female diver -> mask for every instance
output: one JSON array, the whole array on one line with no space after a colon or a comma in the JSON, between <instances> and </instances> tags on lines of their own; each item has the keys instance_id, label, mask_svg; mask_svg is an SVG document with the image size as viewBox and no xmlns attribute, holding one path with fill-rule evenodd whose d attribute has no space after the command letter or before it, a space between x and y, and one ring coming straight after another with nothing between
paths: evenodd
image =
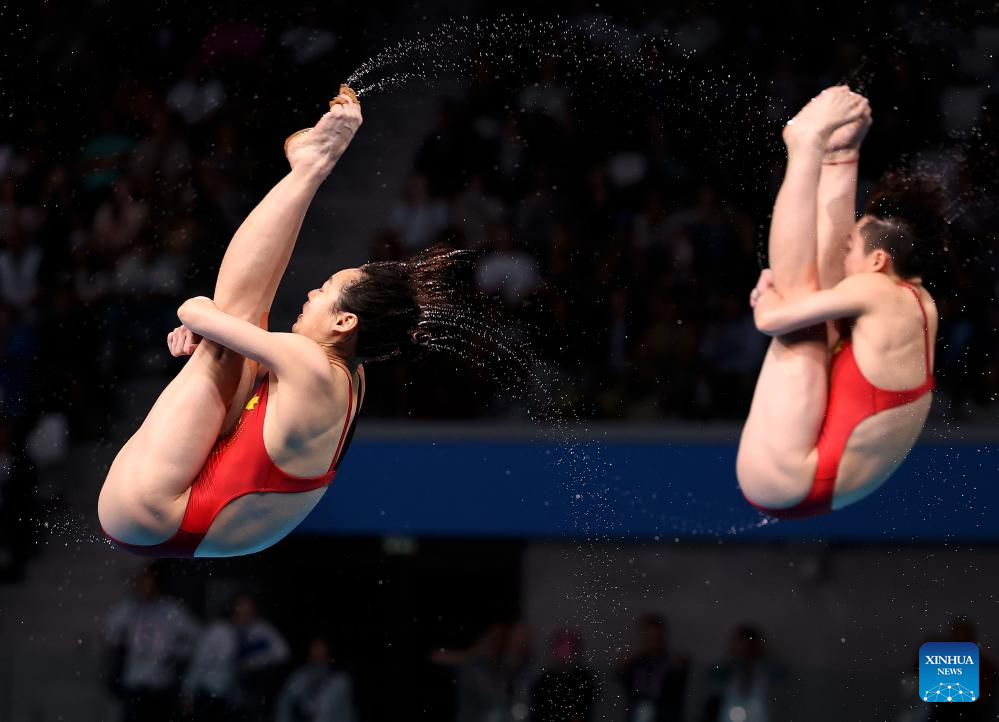
<instances>
[{"instance_id":1,"label":"female diver","mask_svg":"<svg viewBox=\"0 0 999 722\"><path fill-rule=\"evenodd\" d=\"M323 496L350 441L364 393L363 361L391 357L421 344L421 284L432 283L437 266L432 256L396 263L374 263L337 272L311 293L290 333L267 332L265 321L312 198L353 138L363 119L355 94L346 85L314 128L291 135L284 149L292 170L268 193L235 233L223 258L212 299L200 297L187 300L177 312L183 325L167 337L172 354L191 357L160 395L136 433L125 444L111 466L98 500L99 521L113 543L132 552L159 557L215 557L253 553L277 542L299 524Z\"/></svg>"},{"instance_id":2,"label":"female diver","mask_svg":"<svg viewBox=\"0 0 999 722\"><path fill-rule=\"evenodd\" d=\"M872 121L869 102L843 85L825 90L788 123L783 134L788 152L787 170L775 203L769 238L770 269L764 270L750 298L758 330L772 337L760 374L738 452L737 477L749 503L773 517L804 517L840 509L872 493L891 475L912 448L928 416L934 386L933 353L938 317L934 301L921 283L921 248L932 239L920 223L930 210L934 196L896 178L876 193L860 221L855 220L857 169L860 146Z\"/></svg>"}]
</instances>

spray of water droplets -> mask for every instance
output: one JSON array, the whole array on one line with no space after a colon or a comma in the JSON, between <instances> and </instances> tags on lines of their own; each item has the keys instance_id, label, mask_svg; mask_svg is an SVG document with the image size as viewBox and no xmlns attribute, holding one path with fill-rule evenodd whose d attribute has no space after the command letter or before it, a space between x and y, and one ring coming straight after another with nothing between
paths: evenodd
<instances>
[{"instance_id":1,"label":"spray of water droplets","mask_svg":"<svg viewBox=\"0 0 999 722\"><path fill-rule=\"evenodd\" d=\"M539 438L556 444L551 463L570 505L578 553L573 567L574 589L566 593L565 625L583 624L591 630L591 642L598 642L609 651L624 643L604 623L609 604L616 614L625 614L627 589L640 587L640 568L620 569L621 538L628 536L621 515L624 501L644 507L642 500L630 499L610 461L604 458L600 445L583 439L590 434L565 391L568 386L556 371L543 364L533 349L544 330L505 317L499 306L463 289L471 285L460 278L470 279L477 253L432 249L402 263L416 283L423 313L418 329L428 337L428 349L451 355L482 370L500 394L521 402L524 414L537 428ZM684 513L656 518L665 535L682 534L717 540L776 522L766 517L742 524L707 520L695 500Z\"/></svg>"},{"instance_id":2,"label":"spray of water droplets","mask_svg":"<svg viewBox=\"0 0 999 722\"><path fill-rule=\"evenodd\" d=\"M108 546L113 546L105 536L94 531L93 526L82 512L72 511L62 506L52 506L52 508L42 508L37 515L31 517L26 520L34 529L32 536L36 544L55 544L63 546L86 544L98 544Z\"/></svg>"},{"instance_id":3,"label":"spray of water droplets","mask_svg":"<svg viewBox=\"0 0 999 722\"><path fill-rule=\"evenodd\" d=\"M605 17L582 21L538 19L524 15L505 14L483 19L458 18L388 47L360 65L346 81L361 96L398 89L414 81L429 83L440 78L472 78L484 71L515 86L548 60L558 60L558 82L591 106L595 99L610 99L614 112L626 112L635 93L654 107L686 108L699 114L701 124L718 123L720 129L732 113L702 113L704 103L723 104L730 111L758 94L755 80L744 72L738 82L723 68L701 66L694 72L688 66L696 53L680 49L667 32L641 33ZM450 299L443 288L426 310L426 323L434 325L432 348L456 354L487 369L502 392L527 402L527 415L558 440L564 451L553 464L573 481L569 496L576 508L591 509L576 516L577 528L586 538L609 538L607 530L615 516L615 474L601 456L599 445L578 441L576 433L586 433L565 390L569 387L530 350L530 337L540 337L542 330L528 328L524 322L492 324L488 318L471 314L463 299ZM770 519L734 526L730 522L699 520L695 509L661 520L666 530L710 536L731 535L774 522ZM716 133L720 146L732 133Z\"/></svg>"},{"instance_id":4,"label":"spray of water droplets","mask_svg":"<svg viewBox=\"0 0 999 722\"><path fill-rule=\"evenodd\" d=\"M567 90L575 112L603 108L608 114L638 112L647 107L665 112L674 131L687 136L691 127L712 129L713 145L704 155L732 156L747 131L763 124L745 121L761 111L752 105L761 96L755 78L743 67L738 75L717 66L691 68L695 53L682 50L666 33L638 33L605 17L581 22L504 15L477 21L464 17L387 48L361 65L346 81L361 97L400 88L414 82L429 84L441 78L488 79L512 94L551 59L558 75L548 79ZM426 308L424 326L432 339L430 348L452 354L485 370L500 391L523 402L526 415L558 449L552 461L570 505L581 561L569 615L605 635L604 646L613 650L622 641L609 638L601 623L607 602L620 613L625 613L623 598L608 599L608 595L625 593L614 578L616 553L627 532L622 516L624 499L644 512L645 504L620 486L620 478L597 442L581 440L589 434L569 396L567 384L531 350L531 340L545 333L522 322L499 321L444 288ZM676 502L677 513L655 519L664 533L720 539L776 523L768 517L733 525L731 514L715 521L705 517L710 504ZM735 164L735 183L750 184L753 168L760 167L769 143L762 141L750 145L759 158Z\"/></svg>"},{"instance_id":5,"label":"spray of water droplets","mask_svg":"<svg viewBox=\"0 0 999 722\"><path fill-rule=\"evenodd\" d=\"M603 17L579 22L556 18L549 20L514 14L503 14L484 19L471 19L466 16L443 23L430 32L391 45L360 65L345 81L362 97L402 87L417 80L427 84L442 78L473 80L478 73L487 72L495 79L516 83L551 59L559 62L558 82L586 101L589 107L603 103L612 112L627 112L635 92L663 108L686 105L690 110L709 102L723 104L728 108L757 94L757 83L744 71L737 82L734 73L724 68L700 66L695 74L688 67L697 54L676 45L668 32L642 33ZM713 122L711 117L703 117L701 122Z\"/></svg>"}]
</instances>

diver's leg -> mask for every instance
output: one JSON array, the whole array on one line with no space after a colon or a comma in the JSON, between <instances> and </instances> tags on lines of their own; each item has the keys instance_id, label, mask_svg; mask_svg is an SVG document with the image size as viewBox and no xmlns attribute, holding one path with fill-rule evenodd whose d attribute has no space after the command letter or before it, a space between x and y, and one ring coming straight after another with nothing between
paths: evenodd
<instances>
[{"instance_id":1,"label":"diver's leg","mask_svg":"<svg viewBox=\"0 0 999 722\"><path fill-rule=\"evenodd\" d=\"M203 340L180 371L161 393L138 430L118 454L110 468L98 499L98 513L102 527L114 538L131 544L154 544L169 538L180 525L192 481L197 477L220 433L230 404L240 382L245 358L211 341Z\"/></svg>"},{"instance_id":2,"label":"diver's leg","mask_svg":"<svg viewBox=\"0 0 999 722\"><path fill-rule=\"evenodd\" d=\"M817 463L816 444L825 414L827 399L827 350L824 329L817 327L788 336L772 339L759 374L750 410L740 440L737 461L737 477L744 494L756 504L772 508L792 506L805 497L811 486Z\"/></svg>"},{"instance_id":3,"label":"diver's leg","mask_svg":"<svg viewBox=\"0 0 999 722\"><path fill-rule=\"evenodd\" d=\"M778 507L791 505L807 495L816 464L815 445L825 412L828 362L824 328L815 328L772 340L759 375L751 407L740 441L737 463L737 475L743 491L752 501L763 506ZM816 205L823 149L807 139L788 146L789 158L784 180L775 201L769 237L769 259L775 290L786 299L793 299L818 290Z\"/></svg>"},{"instance_id":4,"label":"diver's leg","mask_svg":"<svg viewBox=\"0 0 999 722\"><path fill-rule=\"evenodd\" d=\"M837 285L845 276L844 260L849 239L855 225L857 182L857 163L853 161L837 161L835 165L823 165L818 195L817 248L817 258L820 288L827 289Z\"/></svg>"},{"instance_id":5,"label":"diver's leg","mask_svg":"<svg viewBox=\"0 0 999 722\"><path fill-rule=\"evenodd\" d=\"M265 197L244 221L232 239L222 260L213 298L217 306L227 313L256 323L270 310L277 288L285 271L306 213L317 190L348 146L361 120L359 105L351 99L341 95L331 110L320 118L315 127L291 140L286 150L292 169Z\"/></svg>"},{"instance_id":6,"label":"diver's leg","mask_svg":"<svg viewBox=\"0 0 999 722\"><path fill-rule=\"evenodd\" d=\"M843 260L847 250L848 241L856 221L856 204L858 169L861 145L872 123L870 110L862 118L836 129L829 138L824 157L818 189L818 263L820 287L824 289L833 287L845 277Z\"/></svg>"},{"instance_id":7,"label":"diver's leg","mask_svg":"<svg viewBox=\"0 0 999 722\"><path fill-rule=\"evenodd\" d=\"M117 539L133 544L153 544L168 538L178 528L191 486L219 436L225 433L241 412L245 391L256 369L243 357L211 341L202 341L176 377L166 386L138 430L119 453L109 471L98 502L98 515L106 531ZM354 132L344 122L345 111L325 114L314 129L288 148L293 170L273 188L243 223L229 245L217 278L215 303L226 312L252 322L264 324L274 293L286 266L307 209L317 189L349 141L343 137L344 129Z\"/></svg>"},{"instance_id":8,"label":"diver's leg","mask_svg":"<svg viewBox=\"0 0 999 722\"><path fill-rule=\"evenodd\" d=\"M262 200L244 221L231 240L222 261L216 283L213 299L221 310L265 328L268 315L278 286L285 271L309 206L324 176L304 165L292 169ZM233 371L238 377L228 396L227 412L216 434L227 435L234 428L253 385L257 372L257 362L241 358L242 362ZM219 362L228 367L221 357Z\"/></svg>"}]
</instances>

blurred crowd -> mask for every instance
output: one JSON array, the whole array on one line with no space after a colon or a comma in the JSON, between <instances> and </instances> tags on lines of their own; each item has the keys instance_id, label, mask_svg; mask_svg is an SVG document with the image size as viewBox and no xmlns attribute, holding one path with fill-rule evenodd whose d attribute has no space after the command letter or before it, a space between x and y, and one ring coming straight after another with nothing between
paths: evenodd
<instances>
[{"instance_id":1,"label":"blurred crowd","mask_svg":"<svg viewBox=\"0 0 999 722\"><path fill-rule=\"evenodd\" d=\"M547 58L470 50L476 60L462 92L442 100L397 199L385 202L385 228L371 240L370 258L400 258L436 243L480 251L473 282L534 336L540 375L556 384L550 395L578 418L687 421L739 420L745 413L766 342L754 329L745 299L764 260L767 218L782 173L779 126L818 89L846 79L871 97L876 120L861 164L861 193L867 195L882 172L904 161L940 174L956 200L945 247L927 278L941 311L938 420L994 420L999 384L995 256L999 209L995 201L998 25L986 14L958 23L915 2L839 5L816 32L789 32L788 8L741 7L715 12L696 0L653 9L624 1L607 22L625 33L668 31L670 42L619 46L610 32L567 39ZM208 289L229 236L283 169L281 156L257 152L298 126L292 94L320 92L392 40L376 5L266 8L264 3L222 4L198 13L113 2L43 3L16 9L5 38L5 57L20 59L1 89L11 119L0 131L0 576L17 573L32 544L28 524L44 468L66 462L69 442L103 440L114 406L136 378L167 379L165 337L181 300ZM105 680L126 721L181 719L354 722L365 718L351 669L333 654L337 641L306 627L285 630L265 617L252 594L239 595L210 619L161 591L155 574L147 573L105 619ZM670 644L668 620L652 613L638 620L636 648L613 669L593 669L578 631L560 628L538 642L524 624L495 624L471 647L427 652L430 660L455 678L455 717L461 722L588 722L601 695L620 688L623 722L758 722L770 720L769 699L790 680L751 623L732 630L727 658L710 663L706 693L687 695L693 660ZM470 403L467 387L451 381L452 362L431 358L418 368L395 363L377 376L384 391L371 399L367 416L494 416L510 413L504 404ZM645 77L671 78L649 87L633 73L609 73L599 65L609 51L641 62ZM947 713L939 704L898 722L930 722ZM565 3L568 16L589 22L596 11ZM431 394L403 393L433 378ZM954 631L973 641L974 628L966 625Z\"/></svg>"},{"instance_id":2,"label":"blurred crowd","mask_svg":"<svg viewBox=\"0 0 999 722\"><path fill-rule=\"evenodd\" d=\"M334 47L350 48L311 6L269 24L264 13L249 21L235 8L191 17L185 12L154 19L142 7L109 3L43 4L15 11L26 26L51 30L8 37L7 51L24 59L24 64L5 86L13 119L0 134L0 574L18 575L27 551L25 521L36 508L60 499L37 488L45 470L66 463L72 442L106 440L117 405L129 395L129 381L138 378L166 379L164 335L177 325L176 308L187 296L209 293L227 241L266 188L286 167L280 154L258 154L264 138L284 137L296 107L259 102L263 98L286 98L286 80L293 75L304 85L321 77Z\"/></svg>"},{"instance_id":3,"label":"blurred crowd","mask_svg":"<svg viewBox=\"0 0 999 722\"><path fill-rule=\"evenodd\" d=\"M133 593L111 608L105 623L105 662L103 676L109 692L120 701L122 722L165 722L173 720L272 722L357 722L350 675L334 662L328 639L318 635L309 639L302 660L295 660L286 637L259 612L254 595L240 592L216 618L203 623L179 600L162 594L157 573L150 567L143 571Z\"/></svg>"},{"instance_id":4,"label":"blurred crowd","mask_svg":"<svg viewBox=\"0 0 999 722\"><path fill-rule=\"evenodd\" d=\"M539 59L534 47L505 47L493 38L467 49L473 65L462 95L442 100L434 126L421 144L402 194L386 212L386 231L373 240L372 257L404 256L438 242L481 250L475 282L535 329L540 360L558 371L559 396L581 417L647 419L738 419L744 415L765 342L753 327L745 296L761 266L767 218L783 165L777 130L819 88L847 79L872 96L876 120L861 170L865 193L883 170L916 157L944 176L965 202L954 211L953 238L932 275L944 318L939 368L946 415L958 416L993 399L993 265L974 262L994 250L996 209L975 193L994 181L994 52L999 30L985 25L944 28L914 17L905 3L890 10L857 9L881 27L899 27L888 43L863 47L862 41L789 38L762 8L711 15L693 3L631 21L607 19L608 32L567 34ZM203 289L227 239L279 168L278 159L261 160L255 140L286 132L285 110L260 101L278 96L290 76L306 86L345 48L330 14L310 6L275 23L221 14L197 23L168 19L149 33L127 34L130 12L105 6L85 20L48 6L38 11L43 25L73 27L71 43L37 38L18 111L24 123L0 137L0 403L4 407L0 454L44 416L81 437L97 433L103 393L135 374L162 372L162 336L173 325L176 306L193 288ZM467 406L455 395L405 410L416 415L489 414L488 408ZM56 114L52 89L72 78L86 78L91 92ZM138 42L151 42L143 64L107 77L107 71ZM404 386L419 369L384 376ZM723 67L730 81L703 92ZM667 35L670 41L639 40L641 33ZM389 400L372 411L398 413ZM610 89L614 104L595 102Z\"/></svg>"},{"instance_id":5,"label":"blurred crowd","mask_svg":"<svg viewBox=\"0 0 999 722\"><path fill-rule=\"evenodd\" d=\"M104 679L109 693L119 701L122 722L212 721L285 722L356 722L365 716L355 693L350 667L334 660L326 637L308 633L303 619L293 633L307 641L301 659L296 659L284 633L260 613L254 595L239 592L213 620L201 621L181 599L163 593L155 565L145 569L136 580L133 591L110 610L105 621ZM637 645L612 668L599 673L589 664L580 633L570 628L556 630L539 656L529 627L521 621L490 624L475 643L464 649L435 649L427 661L450 671L454 685L453 709L455 722L592 722L597 701L611 683L623 691L618 716L625 722L682 722L690 711L688 683L692 662L687 654L670 647L668 621L659 614L646 614L637 621ZM730 722L733 708L746 710L745 722L767 721L770 700L786 675L783 666L769 657L761 630L745 624L732 631L728 657L709 666L707 692L698 709L698 722Z\"/></svg>"},{"instance_id":6,"label":"blurred crowd","mask_svg":"<svg viewBox=\"0 0 999 722\"><path fill-rule=\"evenodd\" d=\"M470 51L475 65L463 93L444 100L414 159L412 175L388 216L385 233L376 240L376 253L400 258L438 242L480 250L475 276L478 290L499 300L532 329L541 360L557 386L551 393L578 418L661 420L743 419L767 341L755 329L745 296L765 262L766 228L785 162L778 135L782 124L821 88L844 81L870 96L876 122L861 155L861 205L885 171L896 168L938 176L953 202L948 218L949 238L935 239L927 281L941 308L936 419L993 418L980 407L992 403L996 270L989 261L997 242L995 91L999 26L943 29L940 17L909 21L907 5L858 12L877 27L900 26L890 40L833 40L840 29L856 31L857 17L847 11L824 27L827 37L785 35L787 25L758 7L710 15L698 2L629 23L609 22L600 33L566 34L540 60L527 48L491 36ZM461 384L437 388L426 411L443 416L473 413ZM669 43L638 38L669 28ZM402 372L402 378L426 380L422 368ZM728 83L714 78L724 68Z\"/></svg>"},{"instance_id":7,"label":"blurred crowd","mask_svg":"<svg viewBox=\"0 0 999 722\"><path fill-rule=\"evenodd\" d=\"M672 643L668 619L659 613L645 613L635 621L633 644L610 665L595 666L580 633L571 627L558 629L539 642L524 621L492 622L469 647L433 649L422 663L404 648L393 652L412 661L405 675L420 679L420 666L432 665L447 671L451 684L423 683L421 698L397 699L396 707L421 720L433 695L453 696L442 718L462 722L592 722L598 718L628 722L772 722L786 717L795 702L793 664L773 654L760 627L742 623L729 632L725 657L715 660L696 660ZM353 682L361 660L342 661L333 656L329 637L315 633L315 620L297 619L284 632L262 614L252 593L240 592L210 621L201 621L181 599L162 593L155 565L140 573L132 593L114 606L105 619L104 679L109 693L119 701L122 722L183 722L241 720L253 722L356 722L377 716L385 701L374 699L391 693L391 671L385 667L368 668L378 681L359 689ZM994 719L997 668L983 649L978 670L980 699L975 705L921 704L917 690L918 663L883 700L898 711L892 722L942 722L950 719L983 720ZM951 642L979 642L975 623L966 616L953 617L945 639ZM303 641L301 654L294 654L285 632Z\"/></svg>"},{"instance_id":8,"label":"blurred crowd","mask_svg":"<svg viewBox=\"0 0 999 722\"><path fill-rule=\"evenodd\" d=\"M876 120L861 166L863 195L883 171L904 161L940 174L955 198L949 237L928 278L941 310L938 419L993 418L998 387L994 263L999 207L994 201L997 27L981 15L960 23L905 3L851 8L828 18L825 37L785 32L784 10L746 7L715 14L692 2L650 12L623 4L615 17L574 10L574 22L604 21L600 32L565 34L540 55L530 44L506 48L494 37L467 48L472 68L460 95L443 99L397 200L385 203L385 229L371 241L370 258L400 258L437 242L481 251L473 283L504 306L533 341L546 396L573 418L701 421L744 417L766 341L754 329L745 298L762 264L768 214L782 172L779 125L820 88L846 79L871 96ZM184 297L207 290L229 236L282 169L283 158L255 152L296 125L290 88L328 87L330 77L389 41L369 32L383 21L372 5L344 11L308 6L278 15L229 6L199 16L164 11L154 22L141 6L49 4L18 10L23 25L59 30L11 36L7 51L25 60L5 88L14 119L0 134L0 570L24 543L18 527L38 470L65 459L67 440L104 439L113 410L134 377L168 378L164 338ZM455 380L453 360L430 358L423 367L394 364L374 374L368 416L497 417L516 407L479 398ZM865 37L863 28L895 28L888 36ZM670 38L636 42L642 33Z\"/></svg>"}]
</instances>

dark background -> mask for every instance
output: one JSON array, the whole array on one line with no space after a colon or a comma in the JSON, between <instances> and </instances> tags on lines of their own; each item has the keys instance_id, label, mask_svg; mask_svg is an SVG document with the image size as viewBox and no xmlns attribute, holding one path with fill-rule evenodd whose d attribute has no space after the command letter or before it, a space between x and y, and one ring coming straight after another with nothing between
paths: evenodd
<instances>
[{"instance_id":1,"label":"dark background","mask_svg":"<svg viewBox=\"0 0 999 722\"><path fill-rule=\"evenodd\" d=\"M925 639L950 636L955 614L977 620L984 655L995 618L995 532L978 486L994 474L996 270L996 82L999 20L991 3L842 3L820 7L688 2L653 8L637 3L346 5L104 2L8 6L0 11L0 511L1 631L0 718L115 718L120 706L107 692L105 616L112 604L133 591L138 561L105 547L97 533L94 501L109 463L179 363L167 357L164 339L184 298L209 292L225 245L242 218L285 170L281 139L312 122L341 82L376 53L421 35L428 40L360 78L366 125L314 205L272 317L272 327L287 326L303 294L338 268L377 258L401 258L436 242L478 251L470 284L495 297L511 320L503 335L529 345L530 382L518 388L479 359L436 355L418 365L390 362L373 368L358 443L467 441L469 435L531 443L553 425L560 435L730 444L746 411L764 346L745 301L762 265L769 211L783 170L779 128L811 95L844 80L870 96L876 119L860 165L862 198L886 170L899 167L939 175L951 201L950 222L926 278L941 310L935 402L928 434L951 447L896 478L888 503L900 518L947 519L969 508L976 523L926 537L887 530L879 543L847 544L849 522L794 529L795 542L748 543L745 534L721 535L729 508L706 488L734 488L734 477L668 479L690 498L683 505L598 479L595 504L568 532L553 518L550 532L506 535L389 523L343 532L334 518L249 559L157 564L161 586L204 622L244 588L292 644L295 666L313 634L325 634L354 683L361 719L453 719L462 669L429 663L432 648L470 645L494 624L527 619L539 666L557 628L583 630L585 658L603 681L597 718L624 719L612 665L633 643L633 620L645 610L664 614L694 662L685 720L699 719L731 629L744 621L762 626L788 670L782 719L926 719L897 688ZM434 469L406 468L378 485L356 518L376 518L378 495L435 486ZM584 465L563 476L539 467L535 484L571 499L602 466ZM883 654L882 689L857 678L860 660ZM671 513L652 536L626 520L660 513L664 503ZM490 19L487 33L466 34L456 18ZM374 82L406 70L423 76L378 90ZM849 690L830 704L819 680L835 679ZM352 465L337 485L375 483ZM704 581L739 583L719 600ZM870 563L891 593L857 571ZM494 283L495 269L511 267L514 282ZM813 570L789 581L786 564ZM740 507L730 523L756 519Z\"/></svg>"}]
</instances>

